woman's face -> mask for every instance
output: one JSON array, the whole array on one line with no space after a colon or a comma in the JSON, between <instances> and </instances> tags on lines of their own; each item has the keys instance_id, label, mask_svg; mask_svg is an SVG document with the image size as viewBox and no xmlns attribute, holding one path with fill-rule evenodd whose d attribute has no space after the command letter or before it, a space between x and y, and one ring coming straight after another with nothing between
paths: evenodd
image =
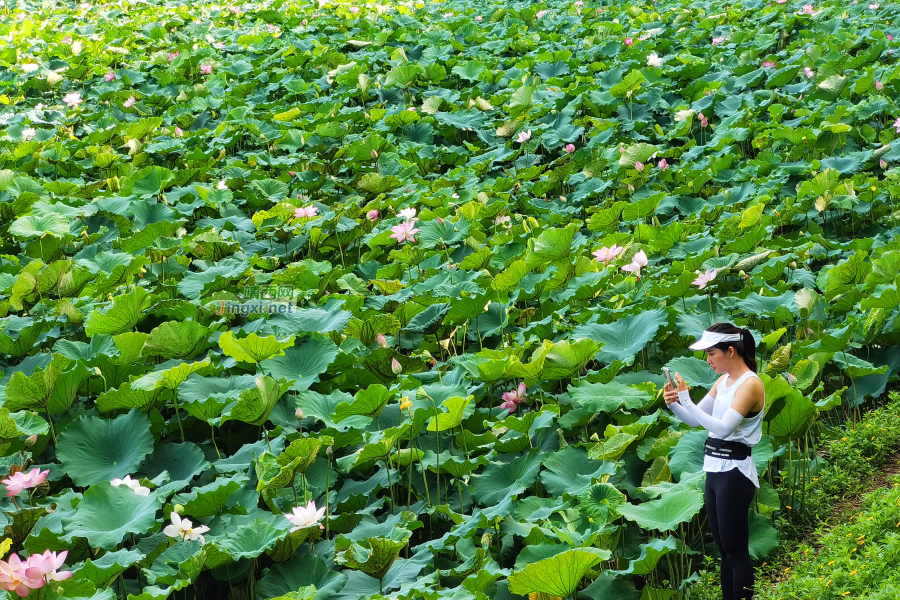
<instances>
[{"instance_id":1,"label":"woman's face","mask_svg":"<svg viewBox=\"0 0 900 600\"><path fill-rule=\"evenodd\" d=\"M721 374L727 371L727 365L731 360L727 353L717 348L711 348L706 350L707 356L706 363L713 369L716 374ZM729 348L729 352L733 352L733 348Z\"/></svg>"}]
</instances>

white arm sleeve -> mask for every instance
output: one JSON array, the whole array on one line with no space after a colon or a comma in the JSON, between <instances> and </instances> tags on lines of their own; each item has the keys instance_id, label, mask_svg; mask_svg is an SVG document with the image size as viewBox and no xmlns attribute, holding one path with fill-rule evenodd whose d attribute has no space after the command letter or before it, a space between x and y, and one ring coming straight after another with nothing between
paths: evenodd
<instances>
[{"instance_id":1,"label":"white arm sleeve","mask_svg":"<svg viewBox=\"0 0 900 600\"><path fill-rule=\"evenodd\" d=\"M713 417L691 401L687 392L679 392L679 402L693 419L701 426L723 439L732 434L744 418L741 414L730 407L721 420Z\"/></svg>"},{"instance_id":2,"label":"white arm sleeve","mask_svg":"<svg viewBox=\"0 0 900 600\"><path fill-rule=\"evenodd\" d=\"M687 404L694 406L690 399L689 395L687 391L679 392L679 402L668 405L679 419L692 427L702 426L697 419L693 417L686 405ZM707 414L711 414L714 403L714 398L707 394L696 407Z\"/></svg>"}]
</instances>

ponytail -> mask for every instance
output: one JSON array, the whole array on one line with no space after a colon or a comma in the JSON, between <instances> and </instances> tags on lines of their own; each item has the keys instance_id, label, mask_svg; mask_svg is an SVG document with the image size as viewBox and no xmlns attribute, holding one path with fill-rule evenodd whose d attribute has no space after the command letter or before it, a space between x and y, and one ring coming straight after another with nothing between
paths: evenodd
<instances>
[{"instance_id":1,"label":"ponytail","mask_svg":"<svg viewBox=\"0 0 900 600\"><path fill-rule=\"evenodd\" d=\"M708 328L708 331L717 333L730 334L738 334L742 337L740 342L722 342L713 346L725 352L731 347L742 357L747 367L755 373L759 372L755 355L756 351L756 343L754 337L748 329L744 328L739 328L729 323L716 323Z\"/></svg>"}]
</instances>

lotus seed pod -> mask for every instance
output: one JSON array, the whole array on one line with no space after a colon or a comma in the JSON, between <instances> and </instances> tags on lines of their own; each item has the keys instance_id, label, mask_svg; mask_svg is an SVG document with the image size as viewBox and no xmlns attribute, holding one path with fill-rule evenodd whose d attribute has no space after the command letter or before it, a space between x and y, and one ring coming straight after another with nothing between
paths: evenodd
<instances>
[{"instance_id":1,"label":"lotus seed pod","mask_svg":"<svg viewBox=\"0 0 900 600\"><path fill-rule=\"evenodd\" d=\"M490 547L493 543L493 538L491 534L486 533L481 536L481 544L482 548L486 548Z\"/></svg>"}]
</instances>

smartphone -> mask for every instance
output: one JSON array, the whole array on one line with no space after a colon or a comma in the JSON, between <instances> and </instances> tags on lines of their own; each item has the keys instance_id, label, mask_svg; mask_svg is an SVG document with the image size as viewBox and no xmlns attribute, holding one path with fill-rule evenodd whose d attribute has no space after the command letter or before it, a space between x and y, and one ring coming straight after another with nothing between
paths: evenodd
<instances>
[{"instance_id":1,"label":"smartphone","mask_svg":"<svg viewBox=\"0 0 900 600\"><path fill-rule=\"evenodd\" d=\"M665 376L668 383L674 390L675 386L673 382L669 368L665 367L663 367L663 371Z\"/></svg>"}]
</instances>

